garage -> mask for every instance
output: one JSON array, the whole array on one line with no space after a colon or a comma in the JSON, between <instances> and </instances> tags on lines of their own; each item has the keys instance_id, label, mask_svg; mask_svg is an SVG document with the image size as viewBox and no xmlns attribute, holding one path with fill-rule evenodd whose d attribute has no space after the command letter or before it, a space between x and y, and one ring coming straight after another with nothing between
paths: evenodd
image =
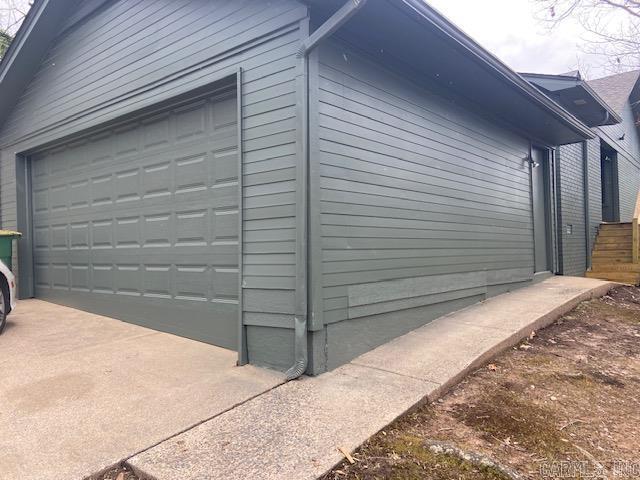
<instances>
[{"instance_id":1,"label":"garage","mask_svg":"<svg viewBox=\"0 0 640 480\"><path fill-rule=\"evenodd\" d=\"M237 349L238 297L239 207L237 107L235 89L228 88L168 105L30 154L35 297L229 348Z\"/></svg>"}]
</instances>

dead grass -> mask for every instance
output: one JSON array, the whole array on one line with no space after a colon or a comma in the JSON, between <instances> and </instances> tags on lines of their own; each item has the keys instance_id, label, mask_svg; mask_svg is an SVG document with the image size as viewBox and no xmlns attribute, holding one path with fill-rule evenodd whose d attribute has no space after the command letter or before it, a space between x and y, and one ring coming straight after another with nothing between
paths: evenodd
<instances>
[{"instance_id":1,"label":"dead grass","mask_svg":"<svg viewBox=\"0 0 640 480\"><path fill-rule=\"evenodd\" d=\"M139 478L129 469L125 467L115 467L110 469L104 473L96 475L89 477L84 480L139 480Z\"/></svg>"},{"instance_id":2,"label":"dead grass","mask_svg":"<svg viewBox=\"0 0 640 480\"><path fill-rule=\"evenodd\" d=\"M372 438L354 454L355 465L344 462L325 475L324 480L349 479L461 479L489 480L509 478L495 469L482 468L457 456L434 453L425 445L436 439L454 445L466 452L477 452L526 479L555 478L639 478L640 422L640 288L620 287L604 298L583 303L550 327L495 359L490 368L482 368L466 379L440 401L406 415ZM629 467L629 472L620 471L620 465Z\"/></svg>"},{"instance_id":3,"label":"dead grass","mask_svg":"<svg viewBox=\"0 0 640 480\"><path fill-rule=\"evenodd\" d=\"M397 435L389 436L372 446L368 453L373 463L369 465L366 478L374 478L398 480L406 480L420 478L427 478L435 480L448 480L452 479L467 480L472 480L480 478L491 480L507 480L507 478L494 468L475 465L450 455L434 453L423 445L422 439L409 433L404 433ZM337 469L338 474L343 471Z\"/></svg>"}]
</instances>

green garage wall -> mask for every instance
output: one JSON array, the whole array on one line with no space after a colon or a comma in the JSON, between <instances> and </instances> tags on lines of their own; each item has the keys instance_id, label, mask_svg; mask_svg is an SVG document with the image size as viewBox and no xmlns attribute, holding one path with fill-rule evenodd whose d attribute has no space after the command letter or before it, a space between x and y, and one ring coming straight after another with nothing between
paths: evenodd
<instances>
[{"instance_id":1,"label":"green garage wall","mask_svg":"<svg viewBox=\"0 0 640 480\"><path fill-rule=\"evenodd\" d=\"M311 53L309 72L310 100L309 257L310 279L310 372L319 373L444 314L530 282L534 276L530 149L530 139L491 112L477 108L472 100L451 95L450 90L405 66L392 69L336 37ZM294 0L177 0L169 2L120 0L96 3L94 9L80 10L67 21L0 133L0 213L3 227L16 228L25 208L18 203L25 174L18 153L40 150L50 144L111 123L125 121L140 112L242 72L241 96L242 210L242 315L250 362L284 370L293 363L293 320L296 285L296 243L302 222L296 222L296 183L299 173L303 118L298 118L300 84L296 55L309 26L309 8ZM555 221L554 198L550 198L550 217ZM517 97L524 109L531 105Z\"/></svg>"},{"instance_id":2,"label":"green garage wall","mask_svg":"<svg viewBox=\"0 0 640 480\"><path fill-rule=\"evenodd\" d=\"M243 68L242 100L243 216L243 319L247 327L250 361L280 368L289 367L293 357L292 315L294 290L296 141L295 54L308 19L307 7L293 0L245 0L241 1L207 0L162 2L148 0L96 2L98 8L80 9L63 25L36 74L0 132L0 217L4 228L16 228L18 223L17 186L16 155L117 120L207 85L223 77L231 77ZM276 332L266 336L257 334L264 329Z\"/></svg>"},{"instance_id":3,"label":"green garage wall","mask_svg":"<svg viewBox=\"0 0 640 480\"><path fill-rule=\"evenodd\" d=\"M416 85L400 72L392 72L345 44L335 41L322 45L318 56L317 127L313 140L311 185L317 185L315 196L320 239L314 239L320 252L321 288L316 293L315 329L316 369L333 368L357 355L444 314L533 279L533 240L530 190L529 141L471 110L425 79Z\"/></svg>"}]
</instances>

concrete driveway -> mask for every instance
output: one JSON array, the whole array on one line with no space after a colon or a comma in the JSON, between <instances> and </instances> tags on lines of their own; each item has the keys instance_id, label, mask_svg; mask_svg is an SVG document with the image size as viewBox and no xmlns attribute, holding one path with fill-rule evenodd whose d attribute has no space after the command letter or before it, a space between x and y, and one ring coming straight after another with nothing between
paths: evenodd
<instances>
[{"instance_id":1,"label":"concrete driveway","mask_svg":"<svg viewBox=\"0 0 640 480\"><path fill-rule=\"evenodd\" d=\"M235 367L236 353L231 351L39 300L27 300L19 303L0 339L0 477L4 480L70 480L81 479L148 448L278 385L283 375L249 366Z\"/></svg>"}]
</instances>

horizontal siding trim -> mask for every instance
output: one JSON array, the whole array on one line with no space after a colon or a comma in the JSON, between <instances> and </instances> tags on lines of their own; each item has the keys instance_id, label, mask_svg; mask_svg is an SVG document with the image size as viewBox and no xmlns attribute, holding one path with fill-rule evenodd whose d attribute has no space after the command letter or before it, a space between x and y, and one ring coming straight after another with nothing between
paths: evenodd
<instances>
[{"instance_id":1,"label":"horizontal siding trim","mask_svg":"<svg viewBox=\"0 0 640 480\"><path fill-rule=\"evenodd\" d=\"M329 42L321 47L321 65L320 76L321 88L328 89L362 103L371 103L369 99L375 97L376 103L384 105L384 109L397 116L411 119L423 124L426 119L432 127L443 126L449 131L450 136L453 132L478 141L489 147L489 152L497 151L509 155L520 141L519 135L506 131L499 139L492 135L491 129L484 127L487 122L477 123L470 128L467 124L469 111L454 101L446 98L440 85L433 83L424 88L426 82L422 78L419 83L411 83L402 72L392 72L386 69L383 75L371 75L372 69L379 69L379 64L354 53L338 42ZM400 95L396 86L399 82L408 87Z\"/></svg>"},{"instance_id":2,"label":"horizontal siding trim","mask_svg":"<svg viewBox=\"0 0 640 480\"><path fill-rule=\"evenodd\" d=\"M32 122L27 128L20 127L22 133L13 130L9 121L5 125L0 138L3 149L12 145L19 150L27 150L59 138L66 137L90 128L96 127L114 119L155 105L166 100L207 85L218 79L234 75L240 65L248 74L253 69L269 62L270 52L280 48L282 56L293 56L297 45L298 32L297 25L285 30L275 32L238 52L225 52L225 56L212 58L207 65L200 65L166 78L156 85L150 85L139 91L130 91L99 105L93 105L88 109L46 126L39 128ZM277 108L287 107L283 102L283 94L294 93L294 83L291 81L272 87L281 91L272 90L273 98L282 97L277 99ZM263 160L261 152L253 152L244 161ZM253 108L251 94L243 97L245 108ZM280 156L280 152L273 152L272 158ZM256 106L254 114L259 112ZM261 95L267 94L266 90Z\"/></svg>"},{"instance_id":3,"label":"horizontal siding trim","mask_svg":"<svg viewBox=\"0 0 640 480\"><path fill-rule=\"evenodd\" d=\"M55 84L64 89L58 94L54 91L50 93L51 98L40 104L36 112L38 116L38 125L45 123L51 124L57 119L67 117L70 112L77 112L83 104L100 105L118 89L125 89L130 92L149 88L151 78L160 83L166 81L167 72L178 72L182 75L195 64L198 68L203 68L214 59L219 59L238 54L250 44L254 46L262 42L264 38L281 29L296 24L304 15L304 8L298 7L290 8L291 2L278 2L282 5L289 4L288 10L276 12L263 5L259 12L254 11L251 16L252 20L251 28L247 29L245 13L235 19L236 25L225 25L220 31L213 27L215 23L222 21L225 17L217 1L208 7L215 10L216 16L195 17L201 22L206 22L202 27L204 33L212 31L200 40L196 32L186 29L182 35L189 43L181 42L180 38L173 36L155 40L161 42L170 42L170 50L155 47L151 52L148 47L155 42L142 42L137 54L138 58L131 60L126 57L126 46L121 43L117 45L119 55L114 57L108 48L105 52L104 67L93 77L72 76L72 81L59 81ZM204 46L198 50L191 51L186 57L183 52L192 46L197 49L200 44ZM100 60L93 57L92 61L99 68ZM73 100L61 102L73 95ZM150 66L155 62L155 70ZM214 24L209 21L215 17ZM105 75L104 68L109 69ZM170 21L176 21L174 16Z\"/></svg>"},{"instance_id":4,"label":"horizontal siding trim","mask_svg":"<svg viewBox=\"0 0 640 480\"><path fill-rule=\"evenodd\" d=\"M530 269L506 269L494 274L490 277L484 271L445 275L416 277L392 281L361 284L348 287L349 308L376 303L384 302L458 290L471 289L497 283L511 283L519 281L530 280L532 277Z\"/></svg>"},{"instance_id":5,"label":"horizontal siding trim","mask_svg":"<svg viewBox=\"0 0 640 480\"><path fill-rule=\"evenodd\" d=\"M352 319L385 313L432 305L459 299L486 295L488 289L484 286L468 289L450 290L432 294L423 295L405 299L370 304L348 308L348 318Z\"/></svg>"},{"instance_id":6,"label":"horizontal siding trim","mask_svg":"<svg viewBox=\"0 0 640 480\"><path fill-rule=\"evenodd\" d=\"M248 326L255 326L277 328L290 329L294 328L294 315L276 314L257 313L251 312L246 312L244 316L244 324Z\"/></svg>"}]
</instances>

